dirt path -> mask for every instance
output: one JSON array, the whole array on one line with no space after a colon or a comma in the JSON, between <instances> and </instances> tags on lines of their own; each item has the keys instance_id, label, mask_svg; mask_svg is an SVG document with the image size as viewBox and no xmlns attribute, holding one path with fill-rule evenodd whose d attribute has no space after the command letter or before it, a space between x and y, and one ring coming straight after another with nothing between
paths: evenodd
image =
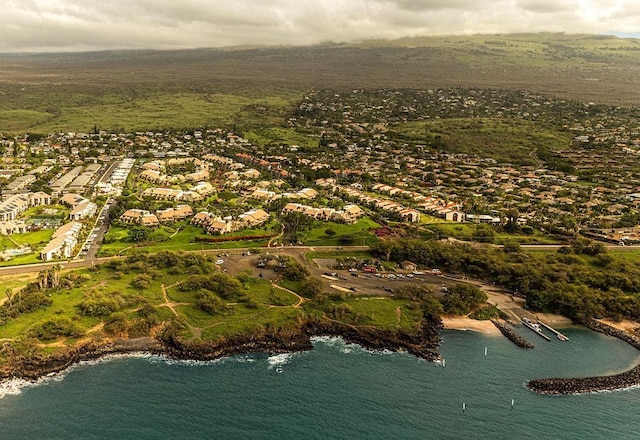
<instances>
[{"instance_id":1,"label":"dirt path","mask_svg":"<svg viewBox=\"0 0 640 440\"><path fill-rule=\"evenodd\" d=\"M283 237L285 230L284 224L281 224L281 229L280 233L276 236L270 239L268 243L267 242L267 247L272 247L273 242Z\"/></svg>"},{"instance_id":2,"label":"dirt path","mask_svg":"<svg viewBox=\"0 0 640 440\"><path fill-rule=\"evenodd\" d=\"M177 317L181 316L180 315L175 308L182 305L188 305L185 303L180 303L174 302L169 299L166 291L167 287L162 283L161 287L164 300L164 303L157 305L157 307L166 307ZM185 322L193 336L193 339L201 339L202 335L202 328L193 326L187 322ZM174 287L180 283L175 283L168 288Z\"/></svg>"},{"instance_id":3,"label":"dirt path","mask_svg":"<svg viewBox=\"0 0 640 440\"><path fill-rule=\"evenodd\" d=\"M303 303L305 302L305 298L301 296L295 292L286 288L275 283L272 283L273 287L279 289L283 290L293 295L298 298L298 302L295 305L291 306L272 306L275 307L287 307L300 308Z\"/></svg>"}]
</instances>

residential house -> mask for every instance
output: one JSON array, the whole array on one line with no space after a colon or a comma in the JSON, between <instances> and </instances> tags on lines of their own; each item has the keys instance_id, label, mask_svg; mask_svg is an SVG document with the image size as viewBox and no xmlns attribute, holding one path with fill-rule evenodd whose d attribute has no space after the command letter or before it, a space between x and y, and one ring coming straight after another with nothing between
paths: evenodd
<instances>
[{"instance_id":1,"label":"residential house","mask_svg":"<svg viewBox=\"0 0 640 440\"><path fill-rule=\"evenodd\" d=\"M86 218L90 218L94 216L97 210L97 205L89 200L85 200L85 201L78 205L69 212L69 218L73 220L81 220Z\"/></svg>"},{"instance_id":2,"label":"residential house","mask_svg":"<svg viewBox=\"0 0 640 440\"><path fill-rule=\"evenodd\" d=\"M136 224L146 226L158 226L160 223L156 215L149 212L149 211L138 209L129 209L123 213L120 217L120 221L130 224Z\"/></svg>"},{"instance_id":3,"label":"residential house","mask_svg":"<svg viewBox=\"0 0 640 440\"><path fill-rule=\"evenodd\" d=\"M70 258L78 242L78 237L82 227L82 223L73 221L60 226L53 234L51 240L40 253L40 256L43 261L49 261L55 258Z\"/></svg>"}]
</instances>

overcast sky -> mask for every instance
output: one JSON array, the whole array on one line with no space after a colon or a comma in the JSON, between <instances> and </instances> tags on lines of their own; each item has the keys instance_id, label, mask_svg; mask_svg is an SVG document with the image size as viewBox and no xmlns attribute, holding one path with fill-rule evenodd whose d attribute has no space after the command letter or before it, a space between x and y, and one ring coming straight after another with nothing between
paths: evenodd
<instances>
[{"instance_id":1,"label":"overcast sky","mask_svg":"<svg viewBox=\"0 0 640 440\"><path fill-rule=\"evenodd\" d=\"M453 34L531 32L546 31L574 33L613 33L640 36L640 0L2 0L0 31L0 52L101 50L106 49L149 48L163 49L266 44L309 44L327 41L341 42L373 38L395 38L405 36Z\"/></svg>"}]
</instances>

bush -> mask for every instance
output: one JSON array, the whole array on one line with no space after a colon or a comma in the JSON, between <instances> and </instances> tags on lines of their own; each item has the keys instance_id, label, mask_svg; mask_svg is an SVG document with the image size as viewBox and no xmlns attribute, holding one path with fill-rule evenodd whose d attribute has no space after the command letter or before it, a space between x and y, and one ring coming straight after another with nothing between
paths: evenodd
<instances>
[{"instance_id":1,"label":"bush","mask_svg":"<svg viewBox=\"0 0 640 440\"><path fill-rule=\"evenodd\" d=\"M197 295L197 302L196 304L199 309L211 315L214 315L220 313L225 309L225 305L221 299L216 295L208 291L204 290Z\"/></svg>"},{"instance_id":2,"label":"bush","mask_svg":"<svg viewBox=\"0 0 640 440\"><path fill-rule=\"evenodd\" d=\"M94 317L103 316L107 316L118 310L124 303L124 299L118 293L109 295L105 294L99 295L93 294L85 295L84 299L79 305L80 313L85 316L90 316Z\"/></svg>"},{"instance_id":3,"label":"bush","mask_svg":"<svg viewBox=\"0 0 640 440\"><path fill-rule=\"evenodd\" d=\"M52 320L46 321L42 323L34 325L28 332L28 336L43 340L51 340L60 337L77 337L81 336L83 332L81 330L77 325L67 318L58 318Z\"/></svg>"},{"instance_id":4,"label":"bush","mask_svg":"<svg viewBox=\"0 0 640 440\"><path fill-rule=\"evenodd\" d=\"M16 316L21 313L26 313L35 311L47 307L52 304L52 300L42 292L38 291L28 292L30 291L23 291L12 296L3 306L5 313L11 316Z\"/></svg>"},{"instance_id":5,"label":"bush","mask_svg":"<svg viewBox=\"0 0 640 440\"><path fill-rule=\"evenodd\" d=\"M139 289L143 289L148 288L151 284L152 279L149 275L145 274L141 274L137 276L131 281L131 284L134 288Z\"/></svg>"}]
</instances>

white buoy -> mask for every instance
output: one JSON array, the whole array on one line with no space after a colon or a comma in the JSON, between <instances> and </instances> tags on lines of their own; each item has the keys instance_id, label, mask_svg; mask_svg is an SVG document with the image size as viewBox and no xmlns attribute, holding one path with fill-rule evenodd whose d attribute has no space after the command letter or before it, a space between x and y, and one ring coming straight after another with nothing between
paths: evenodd
<instances>
[{"instance_id":1,"label":"white buoy","mask_svg":"<svg viewBox=\"0 0 640 440\"><path fill-rule=\"evenodd\" d=\"M484 355L486 356L488 351L488 347L485 347L484 351Z\"/></svg>"}]
</instances>

